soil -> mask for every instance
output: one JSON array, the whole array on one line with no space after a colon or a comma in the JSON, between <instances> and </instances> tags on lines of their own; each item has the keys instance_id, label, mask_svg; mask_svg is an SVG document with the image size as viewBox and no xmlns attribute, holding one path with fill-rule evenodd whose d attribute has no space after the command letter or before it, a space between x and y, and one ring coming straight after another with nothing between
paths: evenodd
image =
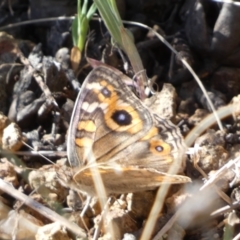
<instances>
[{"instance_id":1,"label":"soil","mask_svg":"<svg viewBox=\"0 0 240 240\"><path fill-rule=\"evenodd\" d=\"M139 22L153 28L165 38L188 64L192 67L201 80L216 110L224 108L230 113L222 120L222 130L215 121L209 126L202 120L211 115L212 109L198 84L189 71L175 55L152 32L137 26L127 24L126 27L131 31L148 77L154 81L153 87L156 92L162 92L157 104L147 103L150 108L179 127L183 136L187 138L194 128L201 126L204 130L192 137L191 143L187 142L189 148L183 173L193 181L183 186L172 186L164 202L164 207L158 217L154 230L148 239L152 239L177 212L178 216L164 235L164 239L239 239L239 171L237 162L240 152L239 120L240 66L240 33L239 29L240 7L234 4L200 0L168 0L134 1L117 1L121 17L125 20ZM0 178L9 183L21 192L44 205L57 211L61 208L61 215L79 225L87 235L86 239L92 239L101 211L98 200L93 198L84 216L84 224L79 216L85 204L86 196L82 195L82 201L76 192L61 184L57 179L56 167L51 168L48 162L22 143L27 142L35 151L39 151L56 163L58 169L68 165L66 158L66 138L75 100L85 78L92 69L91 64L86 57L103 62L125 73L132 79L135 75L130 65L126 70L127 56L116 46L112 46L111 38L102 21L91 20L86 48L79 64L74 64L70 54L73 47L71 33L71 19L49 21L48 17L73 16L76 12L76 1L64 0L38 1L11 1L3 0L0 4L0 72L0 129L1 145ZM26 206L1 188L0 239L50 239L75 239L74 234L58 225L49 225L52 221ZM106 221L104 227L100 228L99 239L140 239L150 211L156 195L156 190L140 193L132 193L116 196L111 205L111 211L105 217ZM208 178L217 180L212 184L199 191ZM112 223L114 236L110 235L106 229ZM229 166L225 171L216 172L224 166ZM32 21L21 25L14 25L28 20ZM33 22L37 19L46 19L40 22ZM16 223L17 217L22 224ZM236 160L230 167L231 160ZM149 90L149 96L154 95Z\"/></svg>"}]
</instances>

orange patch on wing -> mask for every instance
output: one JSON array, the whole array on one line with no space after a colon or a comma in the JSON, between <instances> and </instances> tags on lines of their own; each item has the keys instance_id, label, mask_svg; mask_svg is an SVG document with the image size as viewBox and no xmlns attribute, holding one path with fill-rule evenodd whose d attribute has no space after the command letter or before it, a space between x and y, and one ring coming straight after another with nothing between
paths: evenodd
<instances>
[{"instance_id":1,"label":"orange patch on wing","mask_svg":"<svg viewBox=\"0 0 240 240\"><path fill-rule=\"evenodd\" d=\"M156 154L160 156L164 156L165 159L165 156L171 156L171 146L165 142L162 141L157 139L154 139L150 141L150 151L154 154ZM168 158L166 158L167 163L168 162L172 162L172 158L170 157Z\"/></svg>"},{"instance_id":2,"label":"orange patch on wing","mask_svg":"<svg viewBox=\"0 0 240 240\"><path fill-rule=\"evenodd\" d=\"M99 101L104 103L108 103L109 105L113 102L116 102L117 100L117 95L115 91L114 92L114 87L109 84L105 80L101 80L100 83L100 85L107 89L111 94L110 93L110 97L105 97L103 93L96 89L94 91L97 95Z\"/></svg>"},{"instance_id":3,"label":"orange patch on wing","mask_svg":"<svg viewBox=\"0 0 240 240\"><path fill-rule=\"evenodd\" d=\"M95 169L90 170L89 168L89 171L84 171L84 176L87 176L92 177L93 174L97 172L100 174L107 174L108 172L109 171L99 168Z\"/></svg>"},{"instance_id":4,"label":"orange patch on wing","mask_svg":"<svg viewBox=\"0 0 240 240\"><path fill-rule=\"evenodd\" d=\"M98 100L102 103L107 103L108 107L104 113L105 113L104 117L106 125L111 129L118 132L123 132L125 131L131 134L134 134L142 130L143 126L143 123L138 113L132 106L128 105L120 106L118 105L118 101L119 99L114 87L105 80L104 79L100 80L100 84L102 87L107 89L110 93L110 97L106 97L102 92L97 89L93 91L97 94ZM131 114L131 123L125 126L122 126L112 119L113 114L117 111L121 111L122 110L126 111L130 116Z\"/></svg>"},{"instance_id":5,"label":"orange patch on wing","mask_svg":"<svg viewBox=\"0 0 240 240\"><path fill-rule=\"evenodd\" d=\"M132 134L136 133L142 130L143 126L143 123L137 112L137 111L133 110L135 109L129 105L127 106L121 107L117 105L116 106L116 102L111 104L111 108L109 108L104 117L105 117L105 122L109 128L118 132L122 132L125 131ZM125 126L121 126L111 118L115 111L119 111L123 110L127 112L131 117L131 119L132 119L130 124Z\"/></svg>"},{"instance_id":6,"label":"orange patch on wing","mask_svg":"<svg viewBox=\"0 0 240 240\"><path fill-rule=\"evenodd\" d=\"M127 132L128 132L132 134L138 133L138 132L142 130L143 126L143 123L141 119L134 119L134 122L136 122L132 127L127 130ZM137 122L138 121L140 122Z\"/></svg>"},{"instance_id":7,"label":"orange patch on wing","mask_svg":"<svg viewBox=\"0 0 240 240\"><path fill-rule=\"evenodd\" d=\"M88 132L94 132L96 131L96 127L95 123L91 120L88 120L84 121L79 121L77 127L77 128L79 131L84 130Z\"/></svg>"},{"instance_id":8,"label":"orange patch on wing","mask_svg":"<svg viewBox=\"0 0 240 240\"><path fill-rule=\"evenodd\" d=\"M167 183L178 183L185 182L180 180L182 179L178 178L178 175L169 175L167 176L157 176L155 177L155 181L161 182L162 184Z\"/></svg>"},{"instance_id":9,"label":"orange patch on wing","mask_svg":"<svg viewBox=\"0 0 240 240\"><path fill-rule=\"evenodd\" d=\"M99 81L100 83L100 85L105 86L109 85L107 84L109 83L105 80L103 79Z\"/></svg>"},{"instance_id":10,"label":"orange patch on wing","mask_svg":"<svg viewBox=\"0 0 240 240\"><path fill-rule=\"evenodd\" d=\"M100 84L100 85L107 89L111 94L110 97L106 97L101 91L97 90L95 90L95 92L100 102L109 104L107 110L106 108L105 117L104 115L106 125L111 129L114 130L118 132L123 132L125 131L129 133L134 134L142 130L143 126L143 123L138 113L134 109L134 108L129 105L123 107L118 105L118 96L113 86L106 81L101 79ZM112 115L117 111L121 111L122 110L126 111L129 115L131 115L132 120L130 124L125 126L121 126L116 122L112 119Z\"/></svg>"},{"instance_id":11,"label":"orange patch on wing","mask_svg":"<svg viewBox=\"0 0 240 240\"><path fill-rule=\"evenodd\" d=\"M155 127L151 128L150 131L140 140L143 141L148 140L155 136L156 136L160 133L158 133L158 129Z\"/></svg>"},{"instance_id":12,"label":"orange patch on wing","mask_svg":"<svg viewBox=\"0 0 240 240\"><path fill-rule=\"evenodd\" d=\"M88 148L92 147L93 143L93 140L89 138L85 137L81 138L77 138L76 137L75 142L78 147Z\"/></svg>"}]
</instances>

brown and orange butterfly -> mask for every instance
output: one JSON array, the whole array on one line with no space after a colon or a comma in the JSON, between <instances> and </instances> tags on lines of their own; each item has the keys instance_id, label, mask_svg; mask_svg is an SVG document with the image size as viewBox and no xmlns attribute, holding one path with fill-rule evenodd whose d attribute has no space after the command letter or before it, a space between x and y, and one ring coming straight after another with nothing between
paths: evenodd
<instances>
[{"instance_id":1,"label":"brown and orange butterfly","mask_svg":"<svg viewBox=\"0 0 240 240\"><path fill-rule=\"evenodd\" d=\"M88 193L90 195L96 195L94 183L92 177L96 172L100 174L107 194L136 192L153 189L164 183L183 183L191 181L187 176L177 175L167 173L172 164L177 164L180 168L183 164L185 149L184 141L178 128L168 120L160 117L152 113L150 109L144 105L124 82L126 76L118 71L106 66L99 66L91 71L85 80L78 95L73 112L68 135L67 147L69 161L74 173L73 180L78 190Z\"/></svg>"}]
</instances>

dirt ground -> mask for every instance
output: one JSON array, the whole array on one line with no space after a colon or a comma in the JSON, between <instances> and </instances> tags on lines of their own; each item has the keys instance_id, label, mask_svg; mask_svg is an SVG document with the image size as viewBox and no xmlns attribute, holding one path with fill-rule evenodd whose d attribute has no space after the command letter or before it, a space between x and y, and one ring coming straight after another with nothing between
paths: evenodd
<instances>
[{"instance_id":1,"label":"dirt ground","mask_svg":"<svg viewBox=\"0 0 240 240\"><path fill-rule=\"evenodd\" d=\"M186 163L180 174L190 178L192 182L171 186L165 199L161 213L156 213L157 221L152 222L153 232L148 234L149 239L182 239L186 240L239 239L239 170L238 158L240 153L239 110L240 76L240 6L232 3L223 3L207 0L162 0L140 1L123 0L118 2L121 17L125 20L143 23L161 34L193 69L201 81L215 109L222 113L220 126L212 113L212 109L199 85L189 71L167 46L158 39L152 32L138 26L126 24L127 28L131 31L148 77L153 83L155 94L148 90L148 96L153 99L145 102L153 113L172 123L178 127L189 148L186 156ZM66 152L67 146L66 141L75 100L84 80L92 69L91 64L86 57L102 62L127 74L133 80L135 75L130 65L126 70L127 56L116 46L112 46L111 37L103 23L96 18L91 21L86 48L79 64L73 68L73 61L70 56L73 45L71 31L72 18L53 20L47 18L75 15L77 1L73 0L28 1L24 0L1 0L0 5L0 126L1 147L0 179L11 184L11 188L1 186L0 206L0 239L51 239L76 239L76 232L60 220L61 226L48 217L51 213L44 215L22 203L26 200L15 197L13 190L8 190L13 187L26 196L53 210L70 221L77 223L84 233L79 239L92 239L101 218L101 209L97 198L92 199L83 217L84 223L80 215L86 203L86 195L80 195L57 180L60 175L69 171ZM110 210L104 217L104 226L100 227L98 239L140 239L155 200L157 190L132 193L115 194L111 203ZM54 166L33 150L39 152L58 165ZM114 236L106 230L112 225ZM156 236L162 229L164 233L163 238ZM126 99L131 99L133 94L126 92ZM22 142L32 146L32 150ZM37 18L45 21L35 22Z\"/></svg>"}]
</instances>

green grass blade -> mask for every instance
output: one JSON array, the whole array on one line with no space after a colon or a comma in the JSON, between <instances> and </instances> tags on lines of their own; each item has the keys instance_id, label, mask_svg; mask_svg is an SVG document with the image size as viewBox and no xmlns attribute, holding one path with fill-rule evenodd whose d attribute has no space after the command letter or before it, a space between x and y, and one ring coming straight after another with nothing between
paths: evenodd
<instances>
[{"instance_id":1,"label":"green grass blade","mask_svg":"<svg viewBox=\"0 0 240 240\"><path fill-rule=\"evenodd\" d=\"M123 24L119 22L116 16L113 12L111 7L110 6L108 1L96 0L94 0L95 3L99 11L106 26L114 40L119 44L122 49L122 41L120 31L119 32L120 27L123 27Z\"/></svg>"},{"instance_id":2,"label":"green grass blade","mask_svg":"<svg viewBox=\"0 0 240 240\"><path fill-rule=\"evenodd\" d=\"M79 36L78 43L77 45L81 52L82 52L83 48L84 50L85 42L89 26L89 21L86 16L82 16L81 21L81 26L79 28L80 31Z\"/></svg>"},{"instance_id":3,"label":"green grass blade","mask_svg":"<svg viewBox=\"0 0 240 240\"><path fill-rule=\"evenodd\" d=\"M78 32L78 17L76 16L72 23L72 33L73 45L76 46L77 46L78 42L78 35L79 37Z\"/></svg>"},{"instance_id":4,"label":"green grass blade","mask_svg":"<svg viewBox=\"0 0 240 240\"><path fill-rule=\"evenodd\" d=\"M87 19L90 20L95 12L96 12L97 8L97 5L96 7L95 3L93 3L88 11L87 15Z\"/></svg>"},{"instance_id":5,"label":"green grass blade","mask_svg":"<svg viewBox=\"0 0 240 240\"><path fill-rule=\"evenodd\" d=\"M86 15L87 14L87 10L88 0L84 0L83 7L82 5L81 15Z\"/></svg>"},{"instance_id":6,"label":"green grass blade","mask_svg":"<svg viewBox=\"0 0 240 240\"><path fill-rule=\"evenodd\" d=\"M118 24L123 26L121 18L116 4L116 0L108 0L111 6L112 10L112 11L114 14L118 23Z\"/></svg>"}]
</instances>

